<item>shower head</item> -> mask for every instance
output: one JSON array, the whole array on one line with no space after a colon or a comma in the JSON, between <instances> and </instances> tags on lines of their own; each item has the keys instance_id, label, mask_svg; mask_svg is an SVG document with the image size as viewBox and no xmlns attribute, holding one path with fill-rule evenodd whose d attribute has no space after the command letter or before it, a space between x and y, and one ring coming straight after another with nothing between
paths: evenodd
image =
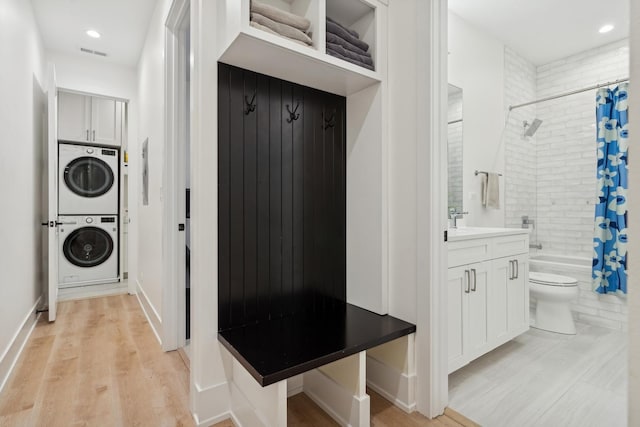
<instances>
[{"instance_id":1,"label":"shower head","mask_svg":"<svg viewBox=\"0 0 640 427\"><path fill-rule=\"evenodd\" d=\"M531 124L530 124L526 121L523 122L524 132L524 136L526 137L530 137L534 135L542 122L542 120L535 118Z\"/></svg>"}]
</instances>

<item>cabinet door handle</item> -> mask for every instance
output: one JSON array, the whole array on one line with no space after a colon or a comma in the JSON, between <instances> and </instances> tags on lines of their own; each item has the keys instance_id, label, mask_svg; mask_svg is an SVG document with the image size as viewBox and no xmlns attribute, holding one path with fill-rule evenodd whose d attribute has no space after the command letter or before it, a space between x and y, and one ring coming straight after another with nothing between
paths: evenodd
<instances>
[{"instance_id":1,"label":"cabinet door handle","mask_svg":"<svg viewBox=\"0 0 640 427\"><path fill-rule=\"evenodd\" d=\"M89 141L89 131L87 128L86 133L86 140Z\"/></svg>"},{"instance_id":2,"label":"cabinet door handle","mask_svg":"<svg viewBox=\"0 0 640 427\"><path fill-rule=\"evenodd\" d=\"M469 293L470 291L470 274L469 270L465 270L466 282L465 280L466 284L465 289L465 293Z\"/></svg>"},{"instance_id":3,"label":"cabinet door handle","mask_svg":"<svg viewBox=\"0 0 640 427\"><path fill-rule=\"evenodd\" d=\"M93 138L94 143L96 138L95 135L95 130L92 131L93 135L92 134Z\"/></svg>"},{"instance_id":4,"label":"cabinet door handle","mask_svg":"<svg viewBox=\"0 0 640 427\"><path fill-rule=\"evenodd\" d=\"M509 260L510 269L509 274L509 280L513 280L515 275L515 265L513 260Z\"/></svg>"},{"instance_id":5,"label":"cabinet door handle","mask_svg":"<svg viewBox=\"0 0 640 427\"><path fill-rule=\"evenodd\" d=\"M515 280L516 279L519 277L519 264L518 260L514 260L516 268Z\"/></svg>"},{"instance_id":6,"label":"cabinet door handle","mask_svg":"<svg viewBox=\"0 0 640 427\"><path fill-rule=\"evenodd\" d=\"M471 269L471 271L473 275L473 286L471 289L471 291L475 292L476 291L477 279L476 269Z\"/></svg>"}]
</instances>

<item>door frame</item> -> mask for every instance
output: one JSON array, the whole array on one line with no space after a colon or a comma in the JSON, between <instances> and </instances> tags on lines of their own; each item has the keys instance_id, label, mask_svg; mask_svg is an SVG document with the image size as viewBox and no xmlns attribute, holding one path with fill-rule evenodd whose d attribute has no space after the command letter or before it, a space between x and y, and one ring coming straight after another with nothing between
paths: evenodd
<instances>
[{"instance_id":1,"label":"door frame","mask_svg":"<svg viewBox=\"0 0 640 427\"><path fill-rule=\"evenodd\" d=\"M185 32L182 26L185 19L190 17L190 0L174 0L165 23L165 125L163 185L164 189L163 208L163 240L162 328L161 337L163 351L175 350L185 345L186 311L186 297L184 291L185 233L178 230L178 223L184 221L184 206L180 207L180 201L185 199L181 186L184 182L183 178L186 173L184 141L179 137L185 133L184 111L189 107L183 102L186 89L184 72L181 66L185 58L184 43Z\"/></svg>"},{"instance_id":2,"label":"door frame","mask_svg":"<svg viewBox=\"0 0 640 427\"><path fill-rule=\"evenodd\" d=\"M416 393L418 411L431 418L442 414L448 403L448 367L447 288L447 247L443 235L447 227L447 115L448 49L448 0L435 0L428 2L417 1L416 26L419 39L426 43L417 43L416 58L417 77L416 90L418 94L416 117L424 117L428 120L417 120L416 178L417 190L416 210L417 218L417 302L416 365L418 379Z\"/></svg>"},{"instance_id":3,"label":"door frame","mask_svg":"<svg viewBox=\"0 0 640 427\"><path fill-rule=\"evenodd\" d=\"M48 322L56 321L57 312L58 278L59 235L58 230L58 167L57 108L58 92L55 65L50 63L47 70L48 75L46 117L47 123L45 148L47 156L46 160L47 164L46 177L47 187L42 190L47 193L47 220L49 224L47 228L47 265L45 274L46 282L46 294L48 310Z\"/></svg>"}]
</instances>

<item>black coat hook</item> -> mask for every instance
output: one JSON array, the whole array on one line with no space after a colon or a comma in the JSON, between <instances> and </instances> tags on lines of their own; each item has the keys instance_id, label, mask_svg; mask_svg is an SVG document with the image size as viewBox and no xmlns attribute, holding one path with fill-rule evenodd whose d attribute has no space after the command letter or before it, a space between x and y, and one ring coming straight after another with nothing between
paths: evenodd
<instances>
[{"instance_id":1,"label":"black coat hook","mask_svg":"<svg viewBox=\"0 0 640 427\"><path fill-rule=\"evenodd\" d=\"M288 112L290 116L287 120L288 123L293 123L291 122L299 119L300 113L296 114L297 111L300 103L298 102L293 112L291 110L289 104L286 104L286 107Z\"/></svg>"},{"instance_id":2,"label":"black coat hook","mask_svg":"<svg viewBox=\"0 0 640 427\"><path fill-rule=\"evenodd\" d=\"M256 97L256 93L255 90L252 98L250 102L245 94L245 99L246 107L245 112L244 110L245 115L249 115L250 113L255 111L256 107L256 105L254 102Z\"/></svg>"},{"instance_id":3,"label":"black coat hook","mask_svg":"<svg viewBox=\"0 0 640 427\"><path fill-rule=\"evenodd\" d=\"M323 122L324 120L323 129L325 130L329 128L331 128L335 126L335 109L334 111L329 119L326 119L323 111Z\"/></svg>"}]
</instances>

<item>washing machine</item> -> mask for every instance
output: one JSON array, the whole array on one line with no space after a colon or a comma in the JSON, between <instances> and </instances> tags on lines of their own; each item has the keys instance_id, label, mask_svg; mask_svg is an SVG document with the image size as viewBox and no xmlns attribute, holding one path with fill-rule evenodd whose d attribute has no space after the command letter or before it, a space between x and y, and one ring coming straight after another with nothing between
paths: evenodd
<instances>
[{"instance_id":1,"label":"washing machine","mask_svg":"<svg viewBox=\"0 0 640 427\"><path fill-rule=\"evenodd\" d=\"M118 217L114 215L99 215L95 216L59 216L59 284L60 288L117 282L119 278L118 269Z\"/></svg>"},{"instance_id":2,"label":"washing machine","mask_svg":"<svg viewBox=\"0 0 640 427\"><path fill-rule=\"evenodd\" d=\"M118 196L119 149L67 144L59 144L59 190L58 209L59 215L118 215Z\"/></svg>"}]
</instances>

